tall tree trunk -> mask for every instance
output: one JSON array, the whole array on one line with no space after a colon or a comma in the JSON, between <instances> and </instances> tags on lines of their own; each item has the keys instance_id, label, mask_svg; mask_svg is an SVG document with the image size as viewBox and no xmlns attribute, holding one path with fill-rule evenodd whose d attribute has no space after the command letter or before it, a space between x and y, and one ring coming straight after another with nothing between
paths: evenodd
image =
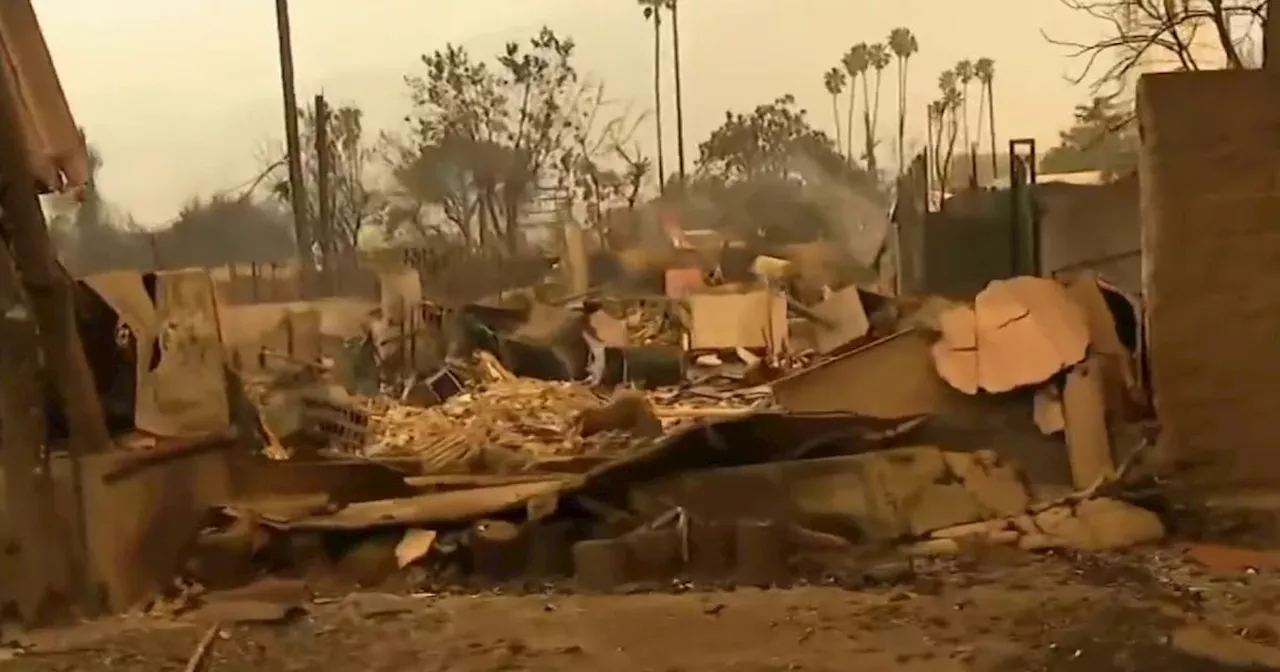
<instances>
[{"instance_id":1,"label":"tall tree trunk","mask_svg":"<svg viewBox=\"0 0 1280 672\"><path fill-rule=\"evenodd\" d=\"M898 119L897 138L898 172L901 177L908 162L904 157L905 147L906 95L907 63L906 59L898 58L897 63L898 85Z\"/></svg>"},{"instance_id":2,"label":"tall tree trunk","mask_svg":"<svg viewBox=\"0 0 1280 672\"><path fill-rule=\"evenodd\" d=\"M657 149L656 149L658 181L660 192L665 192L666 181L664 143L661 85L661 32L660 7L655 5L652 17L654 33L653 48L653 78L655 114L654 114L656 130Z\"/></svg>"},{"instance_id":3,"label":"tall tree trunk","mask_svg":"<svg viewBox=\"0 0 1280 672\"><path fill-rule=\"evenodd\" d=\"M986 122L986 84L980 81L979 100L979 107L977 111L977 127L975 132L976 140L971 147L973 155L971 163L974 182L980 184L978 180L978 155L984 135L984 129ZM990 178L994 181L994 173Z\"/></svg>"},{"instance_id":4,"label":"tall tree trunk","mask_svg":"<svg viewBox=\"0 0 1280 672\"><path fill-rule=\"evenodd\" d=\"M962 85L961 92L961 112L962 116L964 147L968 150L972 148L968 111L968 104L970 89L970 85L967 83Z\"/></svg>"},{"instance_id":5,"label":"tall tree trunk","mask_svg":"<svg viewBox=\"0 0 1280 672\"><path fill-rule=\"evenodd\" d=\"M990 137L990 146L991 152L992 174L993 181L998 178L998 158L996 138L994 108L993 89L993 82L986 82L987 96L988 130Z\"/></svg>"},{"instance_id":6,"label":"tall tree trunk","mask_svg":"<svg viewBox=\"0 0 1280 672\"><path fill-rule=\"evenodd\" d=\"M874 90L873 99L870 103L872 107L872 115L871 124L873 133L878 134L878 126L881 98L882 70L876 70L876 80L874 86Z\"/></svg>"},{"instance_id":7,"label":"tall tree trunk","mask_svg":"<svg viewBox=\"0 0 1280 672\"><path fill-rule=\"evenodd\" d=\"M837 148L842 147L843 145L843 136L841 126L841 121L839 111L838 98L838 94L834 93L831 94L832 104L833 120L835 125L836 141Z\"/></svg>"},{"instance_id":8,"label":"tall tree trunk","mask_svg":"<svg viewBox=\"0 0 1280 672\"><path fill-rule=\"evenodd\" d=\"M872 116L869 80L864 72L862 79L862 86L864 97L864 150L867 170L878 183L879 178L878 165L875 153L876 138L872 125Z\"/></svg>"},{"instance_id":9,"label":"tall tree trunk","mask_svg":"<svg viewBox=\"0 0 1280 672\"><path fill-rule=\"evenodd\" d=\"M678 0L671 4L673 45L673 60L675 91L677 138L677 149L678 167L681 186L683 187L686 177L686 168L684 138L682 85L682 78L680 54L680 36L678 24L679 8Z\"/></svg>"},{"instance_id":10,"label":"tall tree trunk","mask_svg":"<svg viewBox=\"0 0 1280 672\"><path fill-rule=\"evenodd\" d=\"M857 74L851 74L849 85L849 101L846 118L845 156L847 161L852 165L853 161L852 150L853 145L852 130L852 126L856 104Z\"/></svg>"},{"instance_id":11,"label":"tall tree trunk","mask_svg":"<svg viewBox=\"0 0 1280 672\"><path fill-rule=\"evenodd\" d=\"M947 135L946 140L947 144L945 160L942 167L944 171L941 182L943 199L945 203L946 195L950 192L951 180L953 176L953 169L954 151L960 131L960 123L956 116L957 112L954 108L949 112L949 117L945 121Z\"/></svg>"}]
</instances>

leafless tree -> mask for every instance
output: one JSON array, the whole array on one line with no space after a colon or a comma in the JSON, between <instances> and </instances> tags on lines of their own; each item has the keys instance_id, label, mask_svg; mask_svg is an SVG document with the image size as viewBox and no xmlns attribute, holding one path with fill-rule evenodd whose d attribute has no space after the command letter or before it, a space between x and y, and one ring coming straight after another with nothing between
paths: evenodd
<instances>
[{"instance_id":1,"label":"leafless tree","mask_svg":"<svg viewBox=\"0 0 1280 672\"><path fill-rule=\"evenodd\" d=\"M1141 64L1151 59L1169 59L1177 69L1197 70L1223 63L1230 68L1243 68L1251 65L1259 30L1265 24L1267 0L1058 0L1070 9L1088 14L1108 26L1102 39L1087 42L1059 39L1046 33L1045 37L1052 43L1069 48L1083 66L1071 77L1074 83L1089 83L1094 95L1114 96L1126 93L1131 76ZM1206 41L1196 33L1211 30L1212 58L1205 50Z\"/></svg>"}]
</instances>

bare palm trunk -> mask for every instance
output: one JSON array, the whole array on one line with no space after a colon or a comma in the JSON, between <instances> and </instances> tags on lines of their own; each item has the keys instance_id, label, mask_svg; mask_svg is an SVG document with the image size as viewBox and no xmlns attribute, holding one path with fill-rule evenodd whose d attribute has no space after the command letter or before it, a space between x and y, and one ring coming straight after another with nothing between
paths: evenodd
<instances>
[{"instance_id":1,"label":"bare palm trunk","mask_svg":"<svg viewBox=\"0 0 1280 672\"><path fill-rule=\"evenodd\" d=\"M928 118L931 131L930 145L929 147L932 157L935 185L940 195L945 194L945 173L944 158L942 150L944 133L943 128L944 120L930 115Z\"/></svg>"},{"instance_id":2,"label":"bare palm trunk","mask_svg":"<svg viewBox=\"0 0 1280 672\"><path fill-rule=\"evenodd\" d=\"M835 124L836 142L837 147L843 147L843 136L842 132L838 101L838 94L834 93L832 95L831 93L833 120Z\"/></svg>"},{"instance_id":3,"label":"bare palm trunk","mask_svg":"<svg viewBox=\"0 0 1280 672\"><path fill-rule=\"evenodd\" d=\"M967 83L961 87L961 108L963 131L964 146L967 150L972 148L968 111L968 103L970 91L970 85Z\"/></svg>"},{"instance_id":4,"label":"bare palm trunk","mask_svg":"<svg viewBox=\"0 0 1280 672\"><path fill-rule=\"evenodd\" d=\"M875 83L874 87L872 115L872 126L873 132L878 132L879 110L880 112L881 98L882 70L877 70Z\"/></svg>"},{"instance_id":5,"label":"bare palm trunk","mask_svg":"<svg viewBox=\"0 0 1280 672\"><path fill-rule=\"evenodd\" d=\"M984 129L986 121L986 90L985 83L980 82L979 101L979 108L976 115L977 121L977 126L975 134L977 141L971 145L971 150L973 154L971 163L974 175L975 182L977 182L978 164L977 154L980 152L980 144L984 135ZM991 180L995 178L993 173Z\"/></svg>"},{"instance_id":6,"label":"bare palm trunk","mask_svg":"<svg viewBox=\"0 0 1280 672\"><path fill-rule=\"evenodd\" d=\"M849 102L846 117L845 158L851 165L853 161L852 152L853 143L852 134L852 126L856 104L856 83L857 75L851 75L849 97Z\"/></svg>"},{"instance_id":7,"label":"bare palm trunk","mask_svg":"<svg viewBox=\"0 0 1280 672\"><path fill-rule=\"evenodd\" d=\"M951 181L954 156L954 151L958 137L960 133L960 125L959 121L956 117L956 111L952 110L949 114L949 119L946 120L947 131L947 146L945 160L943 165L942 192L945 202L945 196L950 190L950 181Z\"/></svg>"},{"instance_id":8,"label":"bare palm trunk","mask_svg":"<svg viewBox=\"0 0 1280 672\"><path fill-rule=\"evenodd\" d=\"M865 73L862 78L862 84L864 96L864 141L866 166L868 171L875 180L879 178L877 162L875 154L875 135L872 126L871 100L869 82Z\"/></svg>"},{"instance_id":9,"label":"bare palm trunk","mask_svg":"<svg viewBox=\"0 0 1280 672\"><path fill-rule=\"evenodd\" d=\"M993 88L993 83L989 81L986 85L987 92L988 132L989 132L993 182L998 176L998 156L997 152L994 109Z\"/></svg>"},{"instance_id":10,"label":"bare palm trunk","mask_svg":"<svg viewBox=\"0 0 1280 672\"><path fill-rule=\"evenodd\" d=\"M904 156L906 109L906 99L907 63L905 59L899 58L897 62L898 88L898 117L897 140L898 168L899 176L904 172L906 162Z\"/></svg>"},{"instance_id":11,"label":"bare palm trunk","mask_svg":"<svg viewBox=\"0 0 1280 672\"><path fill-rule=\"evenodd\" d=\"M654 38L654 44L653 63L655 119L657 147L656 151L659 192L665 192L666 178L665 165L664 138L662 118L661 74L661 29L660 12L656 6L653 14Z\"/></svg>"},{"instance_id":12,"label":"bare palm trunk","mask_svg":"<svg viewBox=\"0 0 1280 672\"><path fill-rule=\"evenodd\" d=\"M677 136L677 152L679 176L681 185L685 185L686 169L684 138L682 85L682 79L680 55L680 36L678 24L679 11L677 2L671 5L672 19L673 51L673 60L675 91Z\"/></svg>"}]
</instances>

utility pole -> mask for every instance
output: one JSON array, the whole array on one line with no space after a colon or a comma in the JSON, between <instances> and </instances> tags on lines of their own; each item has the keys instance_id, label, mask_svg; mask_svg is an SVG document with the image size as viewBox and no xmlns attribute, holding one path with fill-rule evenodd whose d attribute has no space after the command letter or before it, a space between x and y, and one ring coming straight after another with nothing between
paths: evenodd
<instances>
[{"instance_id":1,"label":"utility pole","mask_svg":"<svg viewBox=\"0 0 1280 672\"><path fill-rule=\"evenodd\" d=\"M291 207L294 215L295 231L301 277L303 298L311 298L315 289L315 262L312 231L310 226L303 174L295 88L288 0L276 0L276 9L281 78L284 107Z\"/></svg>"},{"instance_id":2,"label":"utility pole","mask_svg":"<svg viewBox=\"0 0 1280 672\"><path fill-rule=\"evenodd\" d=\"M334 292L338 289L336 285L338 255L336 249L333 222L331 184L332 158L329 134L330 111L323 94L317 94L314 99L315 135L315 147L318 173L316 181L318 207L317 236L322 253L321 269L327 291Z\"/></svg>"},{"instance_id":3,"label":"utility pole","mask_svg":"<svg viewBox=\"0 0 1280 672\"><path fill-rule=\"evenodd\" d=\"M37 183L28 160L31 155L23 128L16 82L6 82L17 70L0 48L0 66L6 74L0 77L0 237L11 247L13 262L23 288L27 305L34 319L44 357L44 371L52 376L69 426L68 452L76 507L72 517L74 579L83 598L88 598L89 578L81 461L86 454L105 451L111 442L94 380L79 336L72 299L72 280L57 260L37 195ZM43 447L13 445L5 449L39 451ZM36 478L35 474L15 474L13 478Z\"/></svg>"}]
</instances>

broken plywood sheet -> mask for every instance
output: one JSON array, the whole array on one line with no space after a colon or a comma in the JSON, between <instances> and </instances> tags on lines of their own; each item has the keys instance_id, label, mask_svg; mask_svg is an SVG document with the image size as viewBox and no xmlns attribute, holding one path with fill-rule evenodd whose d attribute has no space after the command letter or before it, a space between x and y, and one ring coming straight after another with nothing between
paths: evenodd
<instances>
[{"instance_id":1,"label":"broken plywood sheet","mask_svg":"<svg viewBox=\"0 0 1280 672\"><path fill-rule=\"evenodd\" d=\"M871 326L857 287L849 286L832 294L825 300L813 308L813 312L820 320L815 330L815 344L818 352L824 354L829 353L866 335Z\"/></svg>"},{"instance_id":2,"label":"broken plywood sheet","mask_svg":"<svg viewBox=\"0 0 1280 672\"><path fill-rule=\"evenodd\" d=\"M785 297L773 291L758 291L745 293L725 294L698 294L688 297L690 311L689 350L729 350L738 348L782 350L788 338L787 309Z\"/></svg>"},{"instance_id":3,"label":"broken plywood sheet","mask_svg":"<svg viewBox=\"0 0 1280 672\"><path fill-rule=\"evenodd\" d=\"M138 333L136 428L160 437L191 437L212 435L226 430L231 425L222 348L212 279L204 268L159 272L156 281L156 325L153 333ZM153 362L153 351L159 351L159 359Z\"/></svg>"},{"instance_id":4,"label":"broken plywood sheet","mask_svg":"<svg viewBox=\"0 0 1280 672\"><path fill-rule=\"evenodd\" d=\"M973 306L956 307L941 315L942 338L932 351L939 373L956 389L972 394L978 391L1005 392L1021 386L1039 383L1083 360L1090 341L1088 325L1084 314L1056 281L1042 278L1019 277L991 282L977 297ZM967 333L970 322L973 326L973 334Z\"/></svg>"},{"instance_id":5,"label":"broken plywood sheet","mask_svg":"<svg viewBox=\"0 0 1280 672\"><path fill-rule=\"evenodd\" d=\"M433 493L404 498L353 503L334 513L284 522L263 518L263 523L283 529L332 530L354 530L401 526L429 526L439 524L466 522L523 506L532 499L555 495L566 490L573 481L566 479L512 484Z\"/></svg>"},{"instance_id":6,"label":"broken plywood sheet","mask_svg":"<svg viewBox=\"0 0 1280 672\"><path fill-rule=\"evenodd\" d=\"M794 413L851 413L863 416L890 419L933 414L937 409L943 388L929 353L929 334L912 329L889 336L776 381L772 385L775 400L783 408Z\"/></svg>"}]
</instances>

